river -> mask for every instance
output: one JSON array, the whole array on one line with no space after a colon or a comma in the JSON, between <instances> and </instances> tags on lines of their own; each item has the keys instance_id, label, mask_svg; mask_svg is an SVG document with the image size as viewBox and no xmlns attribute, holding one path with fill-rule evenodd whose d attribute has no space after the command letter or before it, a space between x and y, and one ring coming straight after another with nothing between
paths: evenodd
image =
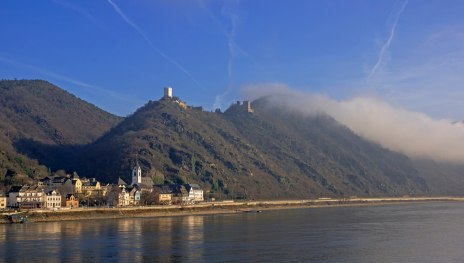
<instances>
[{"instance_id":1,"label":"river","mask_svg":"<svg viewBox=\"0 0 464 263\"><path fill-rule=\"evenodd\" d=\"M464 250L462 245L464 240L464 202L429 202L388 205L349 207L331 207L303 209L267 210L262 213L249 213L168 217L35 223L0 225L0 261L7 262L202 262L404 262L462 262L464 258Z\"/></svg>"}]
</instances>

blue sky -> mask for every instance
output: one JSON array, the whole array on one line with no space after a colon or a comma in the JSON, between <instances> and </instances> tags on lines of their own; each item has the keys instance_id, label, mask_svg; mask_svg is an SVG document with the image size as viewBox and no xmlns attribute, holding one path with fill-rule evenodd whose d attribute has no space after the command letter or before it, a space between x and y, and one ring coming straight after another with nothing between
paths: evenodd
<instances>
[{"instance_id":1,"label":"blue sky","mask_svg":"<svg viewBox=\"0 0 464 263\"><path fill-rule=\"evenodd\" d=\"M174 0L156 1L88 0L84 1L56 0L5 0L0 3L0 78L45 79L106 110L124 116L131 113L147 101L161 98L163 86L172 85L175 94L191 105L202 106L210 110L216 107L226 108L233 100L242 99L240 91L243 86L281 83L298 90L326 95L336 99L344 99L366 94L386 101L393 105L441 118L464 119L464 5L463 1L345 1L309 1L305 0L283 1L214 1Z\"/></svg>"}]
</instances>

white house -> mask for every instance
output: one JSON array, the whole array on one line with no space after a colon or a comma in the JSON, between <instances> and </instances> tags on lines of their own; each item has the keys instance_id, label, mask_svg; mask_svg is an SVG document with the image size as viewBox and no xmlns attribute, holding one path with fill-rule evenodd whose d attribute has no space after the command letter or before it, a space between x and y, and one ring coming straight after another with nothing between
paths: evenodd
<instances>
[{"instance_id":1,"label":"white house","mask_svg":"<svg viewBox=\"0 0 464 263\"><path fill-rule=\"evenodd\" d=\"M188 184L186 185L186 189L188 192L188 198L190 202L200 202L204 201L203 191L198 184Z\"/></svg>"},{"instance_id":2,"label":"white house","mask_svg":"<svg viewBox=\"0 0 464 263\"><path fill-rule=\"evenodd\" d=\"M120 207L124 207L129 205L130 203L130 193L125 187L120 189L122 190L119 192L118 199L118 206Z\"/></svg>"},{"instance_id":3,"label":"white house","mask_svg":"<svg viewBox=\"0 0 464 263\"><path fill-rule=\"evenodd\" d=\"M47 208L53 209L54 208L60 208L61 206L61 196L56 190L52 190L45 193L45 205L43 205Z\"/></svg>"},{"instance_id":4,"label":"white house","mask_svg":"<svg viewBox=\"0 0 464 263\"><path fill-rule=\"evenodd\" d=\"M129 192L129 205L138 205L140 204L141 194L141 190L137 188L139 187L134 186L131 188L126 190Z\"/></svg>"}]
</instances>

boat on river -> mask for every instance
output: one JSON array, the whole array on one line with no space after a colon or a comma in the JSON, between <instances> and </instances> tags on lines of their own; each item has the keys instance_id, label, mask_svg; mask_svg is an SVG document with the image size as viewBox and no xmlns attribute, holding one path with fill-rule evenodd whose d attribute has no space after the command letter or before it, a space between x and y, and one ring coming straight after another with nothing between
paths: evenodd
<instances>
[{"instance_id":1,"label":"boat on river","mask_svg":"<svg viewBox=\"0 0 464 263\"><path fill-rule=\"evenodd\" d=\"M26 216L25 212L15 212L17 213L12 213L7 215L8 220L12 223L26 223L27 221L27 214Z\"/></svg>"}]
</instances>

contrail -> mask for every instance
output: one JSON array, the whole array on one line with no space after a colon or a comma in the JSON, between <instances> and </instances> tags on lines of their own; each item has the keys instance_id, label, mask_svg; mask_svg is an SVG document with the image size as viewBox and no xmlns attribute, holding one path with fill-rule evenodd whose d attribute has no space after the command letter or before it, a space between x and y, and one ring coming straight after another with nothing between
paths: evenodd
<instances>
[{"instance_id":1,"label":"contrail","mask_svg":"<svg viewBox=\"0 0 464 263\"><path fill-rule=\"evenodd\" d=\"M232 89L233 73L233 66L235 59L239 56L244 56L250 60L263 72L266 72L257 61L248 53L244 50L237 44L235 40L237 28L238 15L234 12L230 13L231 25L231 30L229 31L224 25L213 13L208 7L204 1L200 0L198 3L202 9L210 18L214 23L221 33L226 37L228 50L229 55L226 67L227 67L228 80L229 80L228 86L225 91L215 97L215 100L213 104L213 109L221 108L223 102Z\"/></svg>"},{"instance_id":2,"label":"contrail","mask_svg":"<svg viewBox=\"0 0 464 263\"><path fill-rule=\"evenodd\" d=\"M244 55L250 58L253 62L257 63L249 54L239 47L235 41L236 32L237 26L237 15L232 13L230 16L231 20L232 27L229 33L224 26L212 12L208 8L202 0L200 4L203 9L213 21L224 35L227 39L227 43L229 54L227 64L228 86L226 90L222 93L216 96L213 106L213 109L222 108L223 101L230 92L232 88L233 74L233 65L234 61L238 55Z\"/></svg>"},{"instance_id":3,"label":"contrail","mask_svg":"<svg viewBox=\"0 0 464 263\"><path fill-rule=\"evenodd\" d=\"M203 89L203 86L193 77L191 73L180 64L160 50L147 36L142 29L129 18L124 13L112 0L107 0L109 4L113 7L117 14L129 25L134 29L135 29L140 36L147 42L150 47L162 57L174 65L180 70L184 73L199 87Z\"/></svg>"},{"instance_id":4,"label":"contrail","mask_svg":"<svg viewBox=\"0 0 464 263\"><path fill-rule=\"evenodd\" d=\"M401 7L399 11L396 16L390 31L390 34L387 40L383 45L380 51L378 59L376 63L372 69L367 79L370 80L377 72L379 68L383 63L384 57L390 46L394 36L399 19L406 6L408 2L409 1L405 1Z\"/></svg>"},{"instance_id":5,"label":"contrail","mask_svg":"<svg viewBox=\"0 0 464 263\"><path fill-rule=\"evenodd\" d=\"M232 70L233 62L234 58L238 55L237 48L235 43L236 27L236 23L237 18L235 15L231 15L232 27L231 32L230 32L228 41L229 53L230 54L228 64L228 71L229 81L233 80L232 79Z\"/></svg>"},{"instance_id":6,"label":"contrail","mask_svg":"<svg viewBox=\"0 0 464 263\"><path fill-rule=\"evenodd\" d=\"M15 61L2 56L0 56L0 61L4 62L19 68L28 69L48 76L55 79L59 80L85 88L97 90L101 92L105 93L117 99L128 102L136 102L128 99L127 96L118 95L118 94L112 91L90 84L80 81L74 79L48 70L40 67Z\"/></svg>"},{"instance_id":7,"label":"contrail","mask_svg":"<svg viewBox=\"0 0 464 263\"><path fill-rule=\"evenodd\" d=\"M53 2L62 6L73 10L77 12L86 18L98 27L103 30L106 30L106 28L93 16L87 11L84 9L78 6L71 3L59 0L53 0Z\"/></svg>"},{"instance_id":8,"label":"contrail","mask_svg":"<svg viewBox=\"0 0 464 263\"><path fill-rule=\"evenodd\" d=\"M233 72L233 62L236 57L240 51L240 50L235 43L236 25L236 16L232 14L231 18L232 22L232 28L230 33L225 32L228 39L228 41L229 57L227 63L227 70L229 82L229 84L227 88L223 93L216 96L215 99L213 106L213 109L221 108L224 99L228 94L232 88Z\"/></svg>"}]
</instances>

